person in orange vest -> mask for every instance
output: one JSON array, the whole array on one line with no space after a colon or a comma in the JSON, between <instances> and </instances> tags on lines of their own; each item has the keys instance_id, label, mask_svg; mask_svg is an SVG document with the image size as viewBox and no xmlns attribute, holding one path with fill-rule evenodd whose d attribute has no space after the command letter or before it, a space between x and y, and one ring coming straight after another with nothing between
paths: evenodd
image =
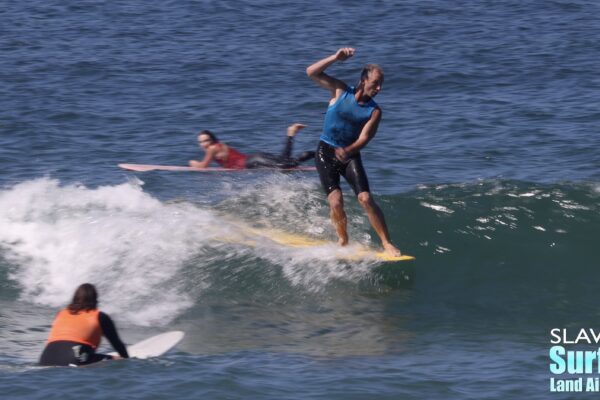
<instances>
[{"instance_id":1,"label":"person in orange vest","mask_svg":"<svg viewBox=\"0 0 600 400\"><path fill-rule=\"evenodd\" d=\"M75 292L71 303L57 314L52 326L46 346L41 355L39 363L44 366L54 366L85 365L108 359L128 358L129 356L126 348L118 335L115 324L109 316L97 309L98 299L96 288L91 283L86 283L79 286ZM115 350L119 353L120 357L95 353L101 341L102 335L107 338Z\"/></svg>"}]
</instances>

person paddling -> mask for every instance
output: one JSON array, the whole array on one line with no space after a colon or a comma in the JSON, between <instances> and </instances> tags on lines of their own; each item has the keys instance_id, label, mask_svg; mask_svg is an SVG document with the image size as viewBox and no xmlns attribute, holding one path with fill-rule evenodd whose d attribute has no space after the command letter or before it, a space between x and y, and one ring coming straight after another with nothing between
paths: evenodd
<instances>
[{"instance_id":1,"label":"person paddling","mask_svg":"<svg viewBox=\"0 0 600 400\"><path fill-rule=\"evenodd\" d=\"M382 115L381 108L373 99L382 88L384 77L383 70L378 65L370 64L364 67L359 82L356 87L349 86L344 82L326 74L325 70L335 62L343 61L353 56L355 52L355 48L341 48L335 53L309 66L306 71L308 76L320 86L330 91L331 96L325 117L323 130L315 157L317 170L331 210L330 216L339 238L338 243L344 247L348 242L347 221L340 184L340 176L343 176L352 188L359 202L366 212L372 226L379 237L386 253L393 256L400 256L401 252L391 241L382 211L372 197L366 173L363 166L360 152L376 134Z\"/></svg>"},{"instance_id":2,"label":"person paddling","mask_svg":"<svg viewBox=\"0 0 600 400\"><path fill-rule=\"evenodd\" d=\"M96 289L91 283L84 283L77 288L70 304L64 309L59 312L54 320L47 342L39 361L40 365L47 366L53 366L86 365L108 359L129 357L126 347L119 337L115 324L108 315L98 310L98 297ZM109 355L95 353L100 344L102 336L106 337L120 357L114 357Z\"/></svg>"},{"instance_id":3,"label":"person paddling","mask_svg":"<svg viewBox=\"0 0 600 400\"><path fill-rule=\"evenodd\" d=\"M213 132L206 130L202 131L198 136L198 141L200 146L205 152L204 159L200 161L194 160L189 160L189 166L195 168L203 169L208 167L212 161L219 163L223 168L236 169L244 169L267 168L285 169L294 168L303 162L313 158L315 154L313 151L307 151L295 158L292 155L293 142L295 134L306 126L302 124L296 123L289 126L287 130L287 138L283 151L280 155L276 155L268 153L244 154L236 150L230 146L219 141Z\"/></svg>"}]
</instances>

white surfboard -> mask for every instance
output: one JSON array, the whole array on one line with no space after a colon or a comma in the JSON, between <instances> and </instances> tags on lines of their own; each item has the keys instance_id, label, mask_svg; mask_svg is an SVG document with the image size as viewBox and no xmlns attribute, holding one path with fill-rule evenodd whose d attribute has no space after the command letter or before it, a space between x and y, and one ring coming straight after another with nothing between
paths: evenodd
<instances>
[{"instance_id":1,"label":"white surfboard","mask_svg":"<svg viewBox=\"0 0 600 400\"><path fill-rule=\"evenodd\" d=\"M156 335L144 340L127 347L128 355L132 358L144 359L161 356L176 346L183 338L185 334L181 331L171 331ZM118 352L112 352L108 355L114 356L118 356Z\"/></svg>"},{"instance_id":2,"label":"white surfboard","mask_svg":"<svg viewBox=\"0 0 600 400\"><path fill-rule=\"evenodd\" d=\"M136 172L163 171L208 172L232 172L251 171L262 170L285 171L315 171L317 167L305 166L300 166L292 168L263 168L241 169L234 169L217 167L197 168L186 166L155 165L135 164L130 164L122 163L117 165L123 169Z\"/></svg>"}]
</instances>

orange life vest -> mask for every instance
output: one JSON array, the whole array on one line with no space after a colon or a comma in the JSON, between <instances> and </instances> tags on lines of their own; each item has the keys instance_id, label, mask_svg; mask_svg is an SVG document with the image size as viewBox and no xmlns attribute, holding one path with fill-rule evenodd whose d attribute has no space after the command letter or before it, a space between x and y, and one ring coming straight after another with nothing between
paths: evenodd
<instances>
[{"instance_id":1,"label":"orange life vest","mask_svg":"<svg viewBox=\"0 0 600 400\"><path fill-rule=\"evenodd\" d=\"M73 314L67 309L63 309L57 315L53 323L51 331L48 339L48 343L58 341L71 341L88 345L95 349L99 346L101 339L103 333L99 321L99 310L81 311L77 314Z\"/></svg>"}]
</instances>

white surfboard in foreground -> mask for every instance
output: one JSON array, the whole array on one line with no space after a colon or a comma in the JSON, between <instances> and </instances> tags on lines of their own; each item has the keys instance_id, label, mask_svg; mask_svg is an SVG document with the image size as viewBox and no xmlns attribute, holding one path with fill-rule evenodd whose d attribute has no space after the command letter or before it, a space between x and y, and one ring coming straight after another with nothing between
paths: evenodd
<instances>
[{"instance_id":1,"label":"white surfboard in foreground","mask_svg":"<svg viewBox=\"0 0 600 400\"><path fill-rule=\"evenodd\" d=\"M143 359L161 356L173 348L182 340L185 335L184 331L171 331L156 335L144 340L127 347L130 358L134 358ZM118 352L112 352L108 355L118 356Z\"/></svg>"}]
</instances>

